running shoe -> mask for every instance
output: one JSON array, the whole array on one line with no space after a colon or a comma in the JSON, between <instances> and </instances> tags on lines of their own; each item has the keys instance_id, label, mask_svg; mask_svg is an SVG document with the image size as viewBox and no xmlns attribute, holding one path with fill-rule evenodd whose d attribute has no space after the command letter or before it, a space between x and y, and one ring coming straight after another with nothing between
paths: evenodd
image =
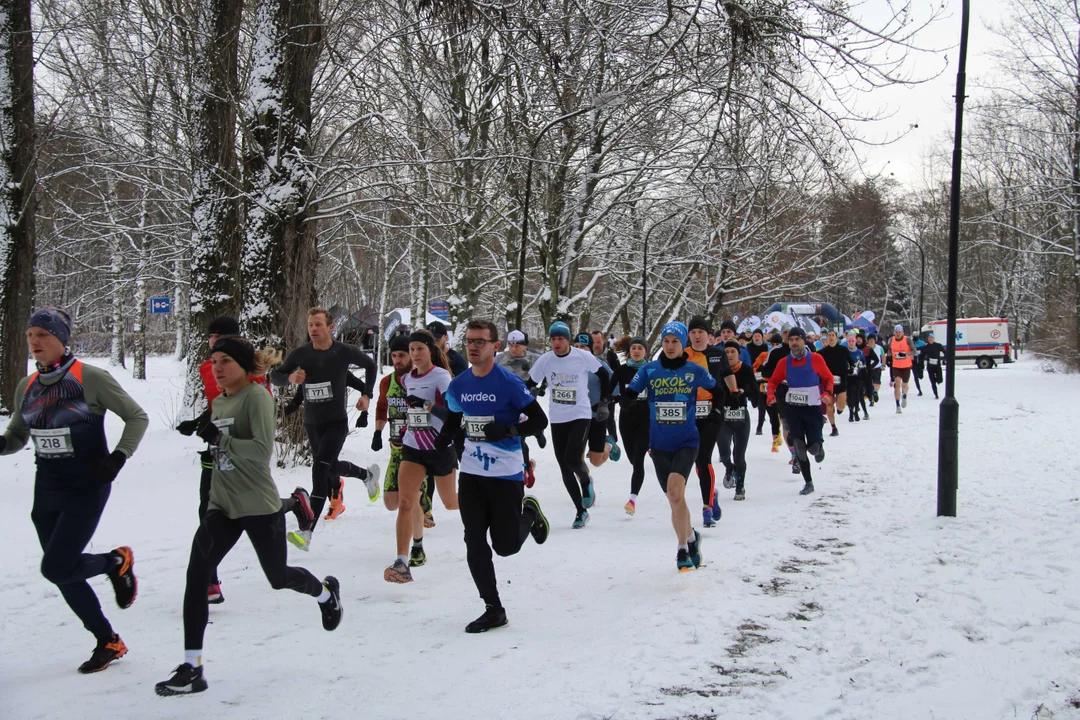
<instances>
[{"instance_id":1,"label":"running shoe","mask_svg":"<svg viewBox=\"0 0 1080 720\"><path fill-rule=\"evenodd\" d=\"M309 493L303 487L297 487L294 491L291 496L295 501L292 509L297 521L299 529L304 530L310 530L314 520L314 514L311 507Z\"/></svg>"},{"instance_id":2,"label":"running shoe","mask_svg":"<svg viewBox=\"0 0 1080 720\"><path fill-rule=\"evenodd\" d=\"M792 470L792 474L797 475L801 474L800 466L798 461L796 461L791 464Z\"/></svg>"},{"instance_id":3,"label":"running shoe","mask_svg":"<svg viewBox=\"0 0 1080 720\"><path fill-rule=\"evenodd\" d=\"M543 544L548 537L550 530L550 524L543 513L538 500L532 496L526 496L523 501L523 510L531 510L533 517L530 527L530 533L537 544Z\"/></svg>"},{"instance_id":4,"label":"running shoe","mask_svg":"<svg viewBox=\"0 0 1080 720\"><path fill-rule=\"evenodd\" d=\"M220 584L214 583L216 584L210 584L207 591L209 604L220 604L224 603L224 599Z\"/></svg>"},{"instance_id":5,"label":"running shoe","mask_svg":"<svg viewBox=\"0 0 1080 720\"><path fill-rule=\"evenodd\" d=\"M325 520L333 520L339 517L346 510L346 506L342 503L340 493L338 497L331 497L329 505L329 509L327 513L324 517Z\"/></svg>"},{"instance_id":6,"label":"running shoe","mask_svg":"<svg viewBox=\"0 0 1080 720\"><path fill-rule=\"evenodd\" d=\"M582 498L582 504L585 509L591 508L595 502L596 495L593 478L589 477L588 483Z\"/></svg>"},{"instance_id":7,"label":"running shoe","mask_svg":"<svg viewBox=\"0 0 1080 720\"><path fill-rule=\"evenodd\" d=\"M677 554L677 569L679 573L692 572L695 568L694 564L689 555L688 550L680 548Z\"/></svg>"},{"instance_id":8,"label":"running shoe","mask_svg":"<svg viewBox=\"0 0 1080 720\"><path fill-rule=\"evenodd\" d=\"M384 579L388 582L400 584L408 583L413 581L410 569L406 563L400 559L396 559L392 566L388 567L384 572Z\"/></svg>"},{"instance_id":9,"label":"running shoe","mask_svg":"<svg viewBox=\"0 0 1080 720\"><path fill-rule=\"evenodd\" d=\"M497 607L490 605L486 605L485 612L478 618L467 625L465 631L471 634L483 633L496 628L506 626L508 622L505 611L502 607Z\"/></svg>"},{"instance_id":10,"label":"running shoe","mask_svg":"<svg viewBox=\"0 0 1080 720\"><path fill-rule=\"evenodd\" d=\"M834 424L831 431L830 436L831 437L835 437L839 436L839 433L837 428Z\"/></svg>"},{"instance_id":11,"label":"running shoe","mask_svg":"<svg viewBox=\"0 0 1080 720\"><path fill-rule=\"evenodd\" d=\"M424 515L423 525L425 529L435 528L436 524L431 511L426 511Z\"/></svg>"},{"instance_id":12,"label":"running shoe","mask_svg":"<svg viewBox=\"0 0 1080 720\"><path fill-rule=\"evenodd\" d=\"M902 410L900 406L898 405L897 405L895 414L899 415L902 414Z\"/></svg>"},{"instance_id":13,"label":"running shoe","mask_svg":"<svg viewBox=\"0 0 1080 720\"><path fill-rule=\"evenodd\" d=\"M426 554L424 551L422 544L418 544L414 543L411 548L408 564L409 568L416 567L420 567L426 564Z\"/></svg>"},{"instance_id":14,"label":"running shoe","mask_svg":"<svg viewBox=\"0 0 1080 720\"><path fill-rule=\"evenodd\" d=\"M778 434L773 436L773 439L771 452L778 453L779 449L782 444L781 436Z\"/></svg>"},{"instance_id":15,"label":"running shoe","mask_svg":"<svg viewBox=\"0 0 1080 720\"><path fill-rule=\"evenodd\" d=\"M903 408L907 408L907 395L903 393L902 397L901 404Z\"/></svg>"},{"instance_id":16,"label":"running shoe","mask_svg":"<svg viewBox=\"0 0 1080 720\"><path fill-rule=\"evenodd\" d=\"M138 583L133 571L133 553L130 547L122 546L113 550L110 554L116 564L108 574L113 587L117 604L122 609L127 609L133 604L137 595Z\"/></svg>"},{"instance_id":17,"label":"running shoe","mask_svg":"<svg viewBox=\"0 0 1080 720\"><path fill-rule=\"evenodd\" d=\"M374 463L367 468L367 476L364 480L370 502L374 503L379 499L380 493L380 485L379 481L380 475L380 469L378 465Z\"/></svg>"},{"instance_id":18,"label":"running shoe","mask_svg":"<svg viewBox=\"0 0 1080 720\"><path fill-rule=\"evenodd\" d=\"M90 659L79 666L78 672L84 674L96 673L105 670L111 662L124 656L128 650L125 644L117 634L113 634L107 642L99 642L95 648Z\"/></svg>"},{"instance_id":19,"label":"running shoe","mask_svg":"<svg viewBox=\"0 0 1080 720\"><path fill-rule=\"evenodd\" d=\"M703 526L706 528L710 528L715 527L716 523L713 518L712 506L703 508Z\"/></svg>"},{"instance_id":20,"label":"running shoe","mask_svg":"<svg viewBox=\"0 0 1080 720\"><path fill-rule=\"evenodd\" d=\"M616 462L620 460L621 456L621 450L615 438L609 436L605 442L610 446L609 458Z\"/></svg>"},{"instance_id":21,"label":"running shoe","mask_svg":"<svg viewBox=\"0 0 1080 720\"><path fill-rule=\"evenodd\" d=\"M737 486L735 492L733 500L738 501L745 501L745 494L743 486Z\"/></svg>"},{"instance_id":22,"label":"running shoe","mask_svg":"<svg viewBox=\"0 0 1080 720\"><path fill-rule=\"evenodd\" d=\"M156 694L163 697L191 694L206 691L208 685L203 675L203 666L195 667L185 662L176 668L172 677L155 685Z\"/></svg>"},{"instance_id":23,"label":"running shoe","mask_svg":"<svg viewBox=\"0 0 1080 720\"><path fill-rule=\"evenodd\" d=\"M624 506L624 510L628 516L632 516L636 513L636 505L635 501L631 498Z\"/></svg>"},{"instance_id":24,"label":"running shoe","mask_svg":"<svg viewBox=\"0 0 1080 720\"><path fill-rule=\"evenodd\" d=\"M312 531L308 530L300 530L296 531L289 531L286 535L288 541L301 551L309 552L312 538Z\"/></svg>"},{"instance_id":25,"label":"running shoe","mask_svg":"<svg viewBox=\"0 0 1080 720\"><path fill-rule=\"evenodd\" d=\"M524 484L526 488L532 488L535 483L535 461L531 459L524 469Z\"/></svg>"},{"instance_id":26,"label":"running shoe","mask_svg":"<svg viewBox=\"0 0 1080 720\"><path fill-rule=\"evenodd\" d=\"M759 428L756 429L756 431L755 435L759 436L763 435L763 429L759 427Z\"/></svg>"},{"instance_id":27,"label":"running shoe","mask_svg":"<svg viewBox=\"0 0 1080 720\"><path fill-rule=\"evenodd\" d=\"M701 566L703 558L701 551L702 537L698 531L694 529L695 540L688 543L688 554L695 568L697 568Z\"/></svg>"},{"instance_id":28,"label":"running shoe","mask_svg":"<svg viewBox=\"0 0 1080 720\"><path fill-rule=\"evenodd\" d=\"M820 464L824 460L825 456L825 452L823 443L816 444L817 450L812 450L814 457L815 461Z\"/></svg>"},{"instance_id":29,"label":"running shoe","mask_svg":"<svg viewBox=\"0 0 1080 720\"><path fill-rule=\"evenodd\" d=\"M814 492L814 486L812 482L806 482L803 489L798 493L801 495L808 495Z\"/></svg>"},{"instance_id":30,"label":"running shoe","mask_svg":"<svg viewBox=\"0 0 1080 720\"><path fill-rule=\"evenodd\" d=\"M869 420L869 418L868 411L864 410L863 413L863 419L865 420Z\"/></svg>"},{"instance_id":31,"label":"running shoe","mask_svg":"<svg viewBox=\"0 0 1080 720\"><path fill-rule=\"evenodd\" d=\"M722 515L722 511L719 502L719 498L718 494L714 490L713 496L713 500L711 508L714 521L719 521Z\"/></svg>"},{"instance_id":32,"label":"running shoe","mask_svg":"<svg viewBox=\"0 0 1080 720\"><path fill-rule=\"evenodd\" d=\"M327 576L324 580L324 587L330 592L330 598L326 601L319 604L322 617L322 623L325 630L332 631L336 629L340 623L343 613L340 598L340 587L339 582L334 576Z\"/></svg>"},{"instance_id":33,"label":"running shoe","mask_svg":"<svg viewBox=\"0 0 1080 720\"><path fill-rule=\"evenodd\" d=\"M572 526L573 529L580 529L584 528L587 524L589 520L589 514L587 511L583 511L577 514L573 523Z\"/></svg>"},{"instance_id":34,"label":"running shoe","mask_svg":"<svg viewBox=\"0 0 1080 720\"><path fill-rule=\"evenodd\" d=\"M722 482L725 489L732 489L734 486L733 469L727 469L724 477Z\"/></svg>"}]
</instances>

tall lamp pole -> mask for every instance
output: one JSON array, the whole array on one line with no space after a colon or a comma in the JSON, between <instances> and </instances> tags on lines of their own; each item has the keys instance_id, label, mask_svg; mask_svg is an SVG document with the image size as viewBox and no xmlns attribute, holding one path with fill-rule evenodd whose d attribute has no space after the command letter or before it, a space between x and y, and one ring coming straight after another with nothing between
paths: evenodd
<instances>
[{"instance_id":1,"label":"tall lamp pole","mask_svg":"<svg viewBox=\"0 0 1080 720\"><path fill-rule=\"evenodd\" d=\"M554 119L545 125L537 134L531 144L528 157L525 190L522 212L521 243L519 255L518 284L516 301L515 322L517 330L522 327L523 303L526 262L527 240L532 174L536 151L541 140L547 132L564 122L603 107L622 104L626 99L624 95L608 93L596 96L590 105Z\"/></svg>"},{"instance_id":2,"label":"tall lamp pole","mask_svg":"<svg viewBox=\"0 0 1080 720\"><path fill-rule=\"evenodd\" d=\"M909 241L916 246L919 251L921 266L918 317L918 326L920 334L924 323L923 314L925 279L925 273L926 269L924 248L918 241L903 233L898 229L892 226L885 228L892 236Z\"/></svg>"},{"instance_id":3,"label":"tall lamp pole","mask_svg":"<svg viewBox=\"0 0 1080 720\"><path fill-rule=\"evenodd\" d=\"M950 206L947 301L947 329L945 395L940 407L939 428L938 483L937 515L955 517L957 509L958 467L958 433L959 405L955 395L955 368L960 202L963 114L965 95L969 15L969 0L962 0L962 22L956 89L956 106Z\"/></svg>"}]
</instances>

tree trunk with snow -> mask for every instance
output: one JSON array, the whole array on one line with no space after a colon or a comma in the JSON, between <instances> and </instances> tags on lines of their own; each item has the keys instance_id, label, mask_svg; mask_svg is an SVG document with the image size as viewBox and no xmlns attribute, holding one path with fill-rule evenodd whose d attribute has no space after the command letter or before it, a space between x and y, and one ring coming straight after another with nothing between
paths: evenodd
<instances>
[{"instance_id":1,"label":"tree trunk with snow","mask_svg":"<svg viewBox=\"0 0 1080 720\"><path fill-rule=\"evenodd\" d=\"M132 352L132 378L140 380L146 380L146 329L148 300L145 280L140 277L136 282L134 323L132 333L133 337ZM139 273L141 277L144 271L140 268Z\"/></svg>"},{"instance_id":2,"label":"tree trunk with snow","mask_svg":"<svg viewBox=\"0 0 1080 720\"><path fill-rule=\"evenodd\" d=\"M31 4L29 0L0 0L0 157L0 313L0 410L17 411L13 406L16 385L26 374L28 349L23 326L32 306L34 287L36 188L35 131L33 85L34 64L31 28Z\"/></svg>"},{"instance_id":3,"label":"tree trunk with snow","mask_svg":"<svg viewBox=\"0 0 1080 720\"><path fill-rule=\"evenodd\" d=\"M307 221L313 210L308 204L314 172L311 160L311 102L313 77L322 42L322 28L318 0L260 0L255 13L253 64L244 124L250 137L249 152L244 159L247 193L247 224L241 267L246 303L241 317L247 333L255 342L292 347L305 341L307 311L316 301L315 281L318 259L315 223Z\"/></svg>"}]
</instances>

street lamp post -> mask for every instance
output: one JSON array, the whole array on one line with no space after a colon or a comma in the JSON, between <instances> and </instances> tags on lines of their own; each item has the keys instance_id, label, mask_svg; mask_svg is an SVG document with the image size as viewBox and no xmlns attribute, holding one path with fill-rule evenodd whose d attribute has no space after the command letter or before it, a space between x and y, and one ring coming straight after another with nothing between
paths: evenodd
<instances>
[{"instance_id":1,"label":"street lamp post","mask_svg":"<svg viewBox=\"0 0 1080 720\"><path fill-rule=\"evenodd\" d=\"M600 108L622 104L626 99L624 95L607 93L596 96L592 103L588 106L553 119L539 131L531 144L527 164L526 180L522 211L521 244L519 255L518 282L515 316L515 322L518 329L522 328L523 303L526 261L527 240L532 174L536 151L541 140L547 132L564 122Z\"/></svg>"},{"instance_id":2,"label":"street lamp post","mask_svg":"<svg viewBox=\"0 0 1080 720\"><path fill-rule=\"evenodd\" d=\"M921 243L903 233L896 228L891 226L886 229L892 236L909 241L916 246L919 251L921 267L918 316L918 325L919 333L921 334L924 322L923 313L926 263L924 250Z\"/></svg>"},{"instance_id":3,"label":"street lamp post","mask_svg":"<svg viewBox=\"0 0 1080 720\"><path fill-rule=\"evenodd\" d=\"M956 516L958 479L958 434L959 406L955 396L955 361L958 272L963 111L965 95L969 13L969 0L962 0L961 34L955 100L956 104L950 206L948 282L947 287L947 330L945 396L942 402L939 423L938 490L937 516Z\"/></svg>"}]
</instances>

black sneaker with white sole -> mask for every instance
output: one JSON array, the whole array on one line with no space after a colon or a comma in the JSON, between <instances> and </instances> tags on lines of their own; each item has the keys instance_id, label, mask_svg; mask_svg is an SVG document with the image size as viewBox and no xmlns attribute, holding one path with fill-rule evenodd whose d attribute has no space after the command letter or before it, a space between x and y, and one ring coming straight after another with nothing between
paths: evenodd
<instances>
[{"instance_id":1,"label":"black sneaker with white sole","mask_svg":"<svg viewBox=\"0 0 1080 720\"><path fill-rule=\"evenodd\" d=\"M543 544L548 537L550 530L550 524L544 515L536 498L532 496L526 496L523 501L523 514L532 514L532 520L530 528L530 532L536 544Z\"/></svg>"},{"instance_id":2,"label":"black sneaker with white sole","mask_svg":"<svg viewBox=\"0 0 1080 720\"><path fill-rule=\"evenodd\" d=\"M340 588L338 580L332 576L327 576L324 581L324 585L332 596L328 600L319 604L322 615L322 623L325 630L332 631L336 629L340 623L343 613L340 598Z\"/></svg>"},{"instance_id":3,"label":"black sneaker with white sole","mask_svg":"<svg viewBox=\"0 0 1080 720\"><path fill-rule=\"evenodd\" d=\"M156 694L163 697L171 696L188 695L205 691L209 687L203 675L203 666L194 667L188 663L184 663L176 668L172 677L155 685Z\"/></svg>"},{"instance_id":4,"label":"black sneaker with white sole","mask_svg":"<svg viewBox=\"0 0 1080 720\"><path fill-rule=\"evenodd\" d=\"M465 631L471 634L481 633L493 629L507 625L508 622L505 611L502 607L497 607L490 605L486 605L486 610L480 617L467 625Z\"/></svg>"}]
</instances>

